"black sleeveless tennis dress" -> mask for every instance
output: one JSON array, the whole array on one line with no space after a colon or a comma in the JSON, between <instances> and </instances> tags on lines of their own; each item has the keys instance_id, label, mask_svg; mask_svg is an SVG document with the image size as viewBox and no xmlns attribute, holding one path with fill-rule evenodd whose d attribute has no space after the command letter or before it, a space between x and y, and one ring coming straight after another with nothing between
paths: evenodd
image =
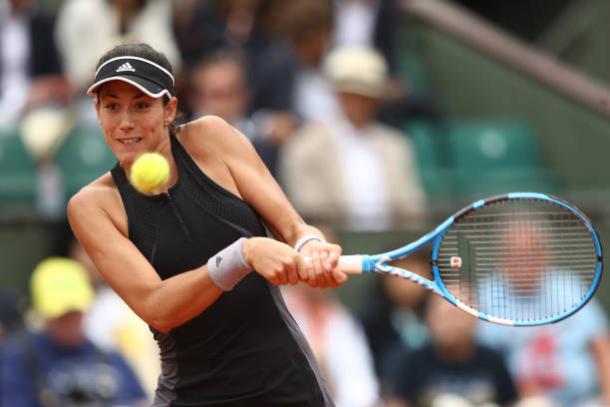
<instances>
[{"instance_id":1,"label":"black sleeveless tennis dress","mask_svg":"<svg viewBox=\"0 0 610 407\"><path fill-rule=\"evenodd\" d=\"M286 308L278 288L253 271L231 291L223 293L219 299L200 315L167 333L161 333L150 327L160 347L162 369L153 407L244 406L329 406L333 405L306 341ZM162 279L199 267L213 255L242 236L265 236L265 230L257 213L246 203L208 178L187 153L175 136L171 136L172 151L179 175L177 183L166 193L152 196L140 194L130 185L118 163L111 173L121 195L128 218L129 238L153 266Z\"/></svg>"}]
</instances>

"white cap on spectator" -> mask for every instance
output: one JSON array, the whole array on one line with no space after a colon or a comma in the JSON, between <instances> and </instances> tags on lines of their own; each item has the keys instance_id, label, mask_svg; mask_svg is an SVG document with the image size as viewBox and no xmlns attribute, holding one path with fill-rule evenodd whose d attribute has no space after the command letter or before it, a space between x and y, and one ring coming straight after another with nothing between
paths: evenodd
<instances>
[{"instance_id":1,"label":"white cap on spectator","mask_svg":"<svg viewBox=\"0 0 610 407\"><path fill-rule=\"evenodd\" d=\"M325 73L337 91L357 94L377 98L383 98L387 92L387 84L388 68L383 56L376 51L370 48L354 47L346 47L344 48L339 48L331 52L326 59L324 66Z\"/></svg>"}]
</instances>

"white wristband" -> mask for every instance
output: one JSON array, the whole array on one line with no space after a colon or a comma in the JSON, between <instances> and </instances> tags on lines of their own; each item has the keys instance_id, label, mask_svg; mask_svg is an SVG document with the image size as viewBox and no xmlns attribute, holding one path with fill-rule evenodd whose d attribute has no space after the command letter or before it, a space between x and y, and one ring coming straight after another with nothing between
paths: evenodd
<instances>
[{"instance_id":1,"label":"white wristband","mask_svg":"<svg viewBox=\"0 0 610 407\"><path fill-rule=\"evenodd\" d=\"M208 274L214 283L225 291L230 291L243 278L253 270L248 266L244 258L243 251L243 246L245 239L242 237L230 245L220 251L209 259L207 263L208 269Z\"/></svg>"},{"instance_id":2,"label":"white wristband","mask_svg":"<svg viewBox=\"0 0 610 407\"><path fill-rule=\"evenodd\" d=\"M307 234L303 236L295 243L294 248L297 252L301 252L300 251L305 244L312 240L316 240L321 242L325 242L325 240L322 236L314 234Z\"/></svg>"}]
</instances>

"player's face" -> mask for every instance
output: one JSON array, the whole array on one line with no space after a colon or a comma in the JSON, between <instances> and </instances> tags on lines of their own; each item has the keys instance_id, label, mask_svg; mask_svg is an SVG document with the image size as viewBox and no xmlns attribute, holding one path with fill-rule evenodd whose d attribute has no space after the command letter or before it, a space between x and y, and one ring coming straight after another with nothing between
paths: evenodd
<instances>
[{"instance_id":1,"label":"player's face","mask_svg":"<svg viewBox=\"0 0 610 407\"><path fill-rule=\"evenodd\" d=\"M145 94L139 89L127 83L120 81L112 81L102 86L99 92L96 107L99 122L103 130L106 142L117 158L122 163L130 163L139 155L146 151L161 151L165 148L169 148L168 129L167 124L174 120L176 109L176 99L172 98L169 103L164 104L162 98L152 98Z\"/></svg>"}]
</instances>

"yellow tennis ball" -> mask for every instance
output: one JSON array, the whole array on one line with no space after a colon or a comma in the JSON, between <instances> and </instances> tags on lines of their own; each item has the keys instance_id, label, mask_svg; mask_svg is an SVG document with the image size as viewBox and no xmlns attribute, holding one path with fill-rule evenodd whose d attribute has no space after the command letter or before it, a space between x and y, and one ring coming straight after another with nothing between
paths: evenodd
<instances>
[{"instance_id":1,"label":"yellow tennis ball","mask_svg":"<svg viewBox=\"0 0 610 407\"><path fill-rule=\"evenodd\" d=\"M141 154L132 165L130 175L130 182L136 189L143 193L151 193L162 188L169 179L170 171L169 163L163 155L155 152L149 152Z\"/></svg>"}]
</instances>

